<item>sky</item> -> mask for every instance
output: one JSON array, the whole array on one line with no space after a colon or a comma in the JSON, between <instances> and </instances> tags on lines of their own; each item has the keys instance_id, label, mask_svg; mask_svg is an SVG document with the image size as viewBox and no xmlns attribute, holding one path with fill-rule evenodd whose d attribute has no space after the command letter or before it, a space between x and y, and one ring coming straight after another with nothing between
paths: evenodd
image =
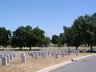
<instances>
[{"instance_id":1,"label":"sky","mask_svg":"<svg viewBox=\"0 0 96 72\"><path fill-rule=\"evenodd\" d=\"M64 32L63 30L63 26L67 26L68 27L72 26L73 23L75 19L79 16L87 14L91 15L96 12L96 0L0 0L0 27L6 27L4 28L8 29L12 31L14 31L20 26L24 26L29 25L33 27L31 28L34 28L38 26L41 29L45 31L46 34L47 32L47 36L51 38L53 34L59 35L59 34Z\"/></svg>"}]
</instances>

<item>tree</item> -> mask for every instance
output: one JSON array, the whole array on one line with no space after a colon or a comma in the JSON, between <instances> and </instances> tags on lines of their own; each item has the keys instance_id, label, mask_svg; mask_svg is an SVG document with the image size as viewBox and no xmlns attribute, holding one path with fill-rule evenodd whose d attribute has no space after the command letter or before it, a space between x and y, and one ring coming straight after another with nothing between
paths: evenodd
<instances>
[{"instance_id":1,"label":"tree","mask_svg":"<svg viewBox=\"0 0 96 72\"><path fill-rule=\"evenodd\" d=\"M43 42L44 40L44 46L48 46L50 44L50 40L49 37L44 37Z\"/></svg>"},{"instance_id":2,"label":"tree","mask_svg":"<svg viewBox=\"0 0 96 72\"><path fill-rule=\"evenodd\" d=\"M83 39L83 44L86 45L86 43L89 47L91 41L89 40L91 40L90 29L92 25L88 24L90 23L90 16L89 15L85 15L83 18L84 20L84 24L82 28L82 36L81 36Z\"/></svg>"},{"instance_id":3,"label":"tree","mask_svg":"<svg viewBox=\"0 0 96 72\"><path fill-rule=\"evenodd\" d=\"M21 48L26 46L26 41L25 43L26 39L26 32L23 26L20 26L20 27L16 29L17 30L13 32L13 35L11 39L12 40L11 43L13 47L20 47L20 50L23 49Z\"/></svg>"},{"instance_id":4,"label":"tree","mask_svg":"<svg viewBox=\"0 0 96 72\"><path fill-rule=\"evenodd\" d=\"M20 51L22 48L23 47L29 47L31 51L31 47L34 46L35 43L34 42L35 37L32 31L32 27L28 25L29 26L23 27L25 26L22 26L18 28L17 29L17 30L13 32L12 41L12 46L15 47L20 47Z\"/></svg>"},{"instance_id":5,"label":"tree","mask_svg":"<svg viewBox=\"0 0 96 72\"><path fill-rule=\"evenodd\" d=\"M52 43L54 44L58 44L58 36L57 35L53 35L52 38Z\"/></svg>"},{"instance_id":6,"label":"tree","mask_svg":"<svg viewBox=\"0 0 96 72\"><path fill-rule=\"evenodd\" d=\"M79 18L75 20L72 26L73 34L73 46L76 46L76 50L78 47L79 46L82 44L84 44L84 45L88 44L88 47L90 44L91 48L91 53L93 48L94 47L92 47L96 39L96 14L94 14L91 16L87 15L78 17Z\"/></svg>"},{"instance_id":7,"label":"tree","mask_svg":"<svg viewBox=\"0 0 96 72\"><path fill-rule=\"evenodd\" d=\"M34 37L35 39L33 32L32 31L32 27L28 25L28 26L25 27L25 31L26 35L25 34L26 38L26 42L25 40L26 47L27 47L31 48L29 49L30 51L33 45L34 47Z\"/></svg>"},{"instance_id":8,"label":"tree","mask_svg":"<svg viewBox=\"0 0 96 72\"><path fill-rule=\"evenodd\" d=\"M13 32L13 35L11 39L12 40L11 43L13 47L20 47L20 51L22 48L23 47L29 47L31 51L32 46L43 46L44 44L47 45L48 43L48 38L45 38L44 33L45 32L37 27L33 29L32 28L32 27L28 25L29 26L23 27L25 26L22 26L16 29L17 30ZM46 43L45 44L45 42L46 42Z\"/></svg>"},{"instance_id":9,"label":"tree","mask_svg":"<svg viewBox=\"0 0 96 72\"><path fill-rule=\"evenodd\" d=\"M91 49L91 53L93 50L93 45L96 41L96 13L94 13L90 18L89 22L90 28L89 29L90 41Z\"/></svg>"},{"instance_id":10,"label":"tree","mask_svg":"<svg viewBox=\"0 0 96 72\"><path fill-rule=\"evenodd\" d=\"M73 39L72 46L75 46L76 47L76 51L80 45L84 42L85 38L86 34L85 36L86 32L85 34L86 30L86 26L84 18L81 16L79 18L75 20L72 26L72 31Z\"/></svg>"},{"instance_id":11,"label":"tree","mask_svg":"<svg viewBox=\"0 0 96 72\"><path fill-rule=\"evenodd\" d=\"M5 47L10 44L11 31L4 28L5 27L0 27L0 45L4 46Z\"/></svg>"},{"instance_id":12,"label":"tree","mask_svg":"<svg viewBox=\"0 0 96 72\"><path fill-rule=\"evenodd\" d=\"M70 55L70 50L69 46L73 45L72 44L72 37L73 39L72 35L72 31L71 27L65 27L64 25L63 29L64 27L64 32L65 42L68 47L68 52Z\"/></svg>"},{"instance_id":13,"label":"tree","mask_svg":"<svg viewBox=\"0 0 96 72\"><path fill-rule=\"evenodd\" d=\"M65 38L64 33L60 33L60 34L58 38L58 44L57 42L58 46L59 47L65 44L65 40L64 36Z\"/></svg>"},{"instance_id":14,"label":"tree","mask_svg":"<svg viewBox=\"0 0 96 72\"><path fill-rule=\"evenodd\" d=\"M43 44L43 40L45 36L44 35L45 32L37 27L35 28L34 28L32 32L33 32L34 36L34 42L35 44L33 45L37 46L41 46L42 48Z\"/></svg>"}]
</instances>

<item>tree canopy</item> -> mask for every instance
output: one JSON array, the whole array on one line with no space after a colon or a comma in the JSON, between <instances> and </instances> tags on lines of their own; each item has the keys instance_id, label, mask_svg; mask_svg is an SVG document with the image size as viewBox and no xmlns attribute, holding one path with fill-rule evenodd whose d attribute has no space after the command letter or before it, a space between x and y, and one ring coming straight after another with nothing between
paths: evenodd
<instances>
[{"instance_id":1,"label":"tree canopy","mask_svg":"<svg viewBox=\"0 0 96 72\"><path fill-rule=\"evenodd\" d=\"M57 44L58 42L58 36L57 35L53 35L52 38L52 42L53 44Z\"/></svg>"},{"instance_id":2,"label":"tree canopy","mask_svg":"<svg viewBox=\"0 0 96 72\"><path fill-rule=\"evenodd\" d=\"M77 48L81 45L83 44L86 45L91 46L91 50L92 52L92 48L93 44L96 44L96 14L92 14L94 15L88 16L90 15L80 16L76 19L75 20L71 27L64 27L64 31L65 41L67 45L71 46L75 46L77 50Z\"/></svg>"},{"instance_id":3,"label":"tree canopy","mask_svg":"<svg viewBox=\"0 0 96 72\"><path fill-rule=\"evenodd\" d=\"M4 28L5 27L0 27L0 45L5 46L5 47L10 44L11 31Z\"/></svg>"},{"instance_id":4,"label":"tree canopy","mask_svg":"<svg viewBox=\"0 0 96 72\"><path fill-rule=\"evenodd\" d=\"M11 43L13 47L20 47L20 51L22 48L23 47L29 47L31 51L31 47L34 46L42 46L46 45L46 47L49 43L49 38L45 37L44 33L45 32L37 27L33 29L32 28L31 26L25 26L27 27L22 26L18 28L17 27L16 31L13 32L12 40Z\"/></svg>"}]
</instances>

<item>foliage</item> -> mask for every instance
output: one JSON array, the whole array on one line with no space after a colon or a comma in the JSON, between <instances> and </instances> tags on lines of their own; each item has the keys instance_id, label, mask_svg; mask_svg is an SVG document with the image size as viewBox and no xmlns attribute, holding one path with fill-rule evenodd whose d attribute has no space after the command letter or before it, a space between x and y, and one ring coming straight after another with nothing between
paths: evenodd
<instances>
[{"instance_id":1,"label":"foliage","mask_svg":"<svg viewBox=\"0 0 96 72\"><path fill-rule=\"evenodd\" d=\"M50 43L50 38L48 37L44 37L43 43L44 42L43 44L45 44L43 45L47 47Z\"/></svg>"},{"instance_id":2,"label":"foliage","mask_svg":"<svg viewBox=\"0 0 96 72\"><path fill-rule=\"evenodd\" d=\"M65 38L64 33L60 33L59 37L58 38L58 47L59 47L65 44Z\"/></svg>"},{"instance_id":3,"label":"foliage","mask_svg":"<svg viewBox=\"0 0 96 72\"><path fill-rule=\"evenodd\" d=\"M40 29L37 27L33 29L32 28L31 26L25 26L27 27L22 26L18 28L17 27L16 31L13 32L13 35L11 39L12 40L11 43L13 47L20 47L20 51L22 48L23 47L29 47L31 51L31 47L34 46L43 46L43 45L47 46L48 45L50 41L49 42L49 38L44 36L44 31Z\"/></svg>"},{"instance_id":4,"label":"foliage","mask_svg":"<svg viewBox=\"0 0 96 72\"><path fill-rule=\"evenodd\" d=\"M40 29L37 27L35 28L34 28L32 32L33 32L34 36L34 42L35 44L33 45L37 46L41 46L42 48L43 44L43 40L45 36L44 35L44 31Z\"/></svg>"},{"instance_id":5,"label":"foliage","mask_svg":"<svg viewBox=\"0 0 96 72\"><path fill-rule=\"evenodd\" d=\"M0 45L5 46L5 47L10 44L11 31L4 28L5 27L0 27Z\"/></svg>"},{"instance_id":6,"label":"foliage","mask_svg":"<svg viewBox=\"0 0 96 72\"><path fill-rule=\"evenodd\" d=\"M57 35L53 35L52 38L52 42L53 44L57 44L58 42L58 36Z\"/></svg>"}]
</instances>

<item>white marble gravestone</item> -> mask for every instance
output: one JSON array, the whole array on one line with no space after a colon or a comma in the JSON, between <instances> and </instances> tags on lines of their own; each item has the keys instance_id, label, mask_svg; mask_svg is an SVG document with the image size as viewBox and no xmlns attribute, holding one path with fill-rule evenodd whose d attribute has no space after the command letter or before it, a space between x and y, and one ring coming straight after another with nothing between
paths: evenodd
<instances>
[{"instance_id":1,"label":"white marble gravestone","mask_svg":"<svg viewBox=\"0 0 96 72\"><path fill-rule=\"evenodd\" d=\"M58 53L56 51L55 56L55 58L58 58Z\"/></svg>"},{"instance_id":2,"label":"white marble gravestone","mask_svg":"<svg viewBox=\"0 0 96 72\"><path fill-rule=\"evenodd\" d=\"M7 57L2 57L2 65L8 66L7 65Z\"/></svg>"},{"instance_id":3,"label":"white marble gravestone","mask_svg":"<svg viewBox=\"0 0 96 72\"><path fill-rule=\"evenodd\" d=\"M11 56L7 55L7 62L10 62L10 57Z\"/></svg>"}]
</instances>

